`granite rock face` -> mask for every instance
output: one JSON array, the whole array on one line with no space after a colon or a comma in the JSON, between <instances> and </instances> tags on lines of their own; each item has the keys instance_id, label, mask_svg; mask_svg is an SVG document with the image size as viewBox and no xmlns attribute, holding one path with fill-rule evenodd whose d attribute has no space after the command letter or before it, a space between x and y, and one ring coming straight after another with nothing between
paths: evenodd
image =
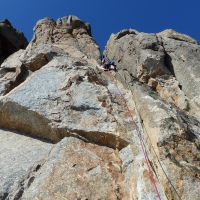
<instances>
[{"instance_id":1,"label":"granite rock face","mask_svg":"<svg viewBox=\"0 0 200 200\"><path fill-rule=\"evenodd\" d=\"M104 54L117 63L118 69L118 77L127 89L131 90L134 98L136 109L140 118L144 136L147 144L153 167L168 199L198 199L199 189L200 162L199 153L199 137L200 139L199 112L198 107L194 102L198 102L199 92L199 82L200 74L198 70L200 66L199 56L198 52L200 48L197 41L186 35L178 33L172 30L166 30L157 34L152 34L140 33L134 30L124 30L119 33L111 35L106 47Z\"/></svg>"},{"instance_id":2,"label":"granite rock face","mask_svg":"<svg viewBox=\"0 0 200 200\"><path fill-rule=\"evenodd\" d=\"M174 70L169 56L166 51L165 47L162 41L162 37L159 37L159 34L154 34L140 33L134 30L124 30L119 33L111 35L105 50L105 55L114 60L117 64L120 71L126 70L131 76L148 85L158 92L163 99L169 103L172 103L182 109L187 109L188 105L188 100L184 92L180 88L180 83L178 79L174 79ZM176 43L176 39L172 41Z\"/></svg>"},{"instance_id":3,"label":"granite rock face","mask_svg":"<svg viewBox=\"0 0 200 200\"><path fill-rule=\"evenodd\" d=\"M121 172L121 160L114 150L109 148L87 143L77 139L68 137L62 140L52 151L47 162L43 166L40 172L31 185L25 192L22 199L63 199L63 197L67 197L69 199L117 199L128 199L128 193L125 189L124 182L124 178Z\"/></svg>"},{"instance_id":4,"label":"granite rock face","mask_svg":"<svg viewBox=\"0 0 200 200\"><path fill-rule=\"evenodd\" d=\"M1 140L0 150L1 154L0 155L1 162L0 163L0 199L19 199L18 197L22 191L23 183L33 174L38 170L48 156L53 145L44 141L39 141L41 140L31 138L16 132L12 132L5 130L0 129L0 142Z\"/></svg>"},{"instance_id":5,"label":"granite rock face","mask_svg":"<svg viewBox=\"0 0 200 200\"><path fill-rule=\"evenodd\" d=\"M90 25L73 16L68 16L55 20L46 18L39 21L34 28L34 36L26 49L13 52L0 66L0 199L5 200L65 200L128 200L132 199L145 200L167 199L198 200L200 191L200 160L199 153L200 137L199 84L198 80L200 76L198 69L200 65L198 52L200 47L197 41L186 35L169 30L156 34L141 33L133 29L125 30L111 35L104 52L105 56L115 61L118 71L103 71L100 65L100 53L99 48L92 37Z\"/></svg>"}]
</instances>

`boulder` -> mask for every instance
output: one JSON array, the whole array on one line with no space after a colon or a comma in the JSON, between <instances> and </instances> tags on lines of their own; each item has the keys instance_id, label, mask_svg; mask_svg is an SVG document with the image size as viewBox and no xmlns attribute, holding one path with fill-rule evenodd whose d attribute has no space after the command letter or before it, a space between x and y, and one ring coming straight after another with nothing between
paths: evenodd
<instances>
[{"instance_id":1,"label":"boulder","mask_svg":"<svg viewBox=\"0 0 200 200\"><path fill-rule=\"evenodd\" d=\"M189 36L185 34L179 33L172 29L167 29L157 34L159 36L165 38L170 38L178 41L182 41L187 42L193 44L198 44L198 42L196 40Z\"/></svg>"},{"instance_id":2,"label":"boulder","mask_svg":"<svg viewBox=\"0 0 200 200\"><path fill-rule=\"evenodd\" d=\"M65 136L72 134L82 136L100 143L104 143L110 146L115 147L117 145L118 131L118 123L113 116L112 105L114 103L112 98L117 95L116 93L116 89L113 84L100 76L87 63L86 66L84 62L77 65L78 61L74 58L60 56L55 58L49 63L34 73L24 82L4 97L0 102L0 125L4 128L11 128L15 130L20 130L35 136L48 139L54 142L57 142ZM127 144L125 137L128 137L129 133L128 132L123 134L119 139L120 148ZM115 109L121 109L118 105ZM122 124L127 122L119 122Z\"/></svg>"}]
</instances>

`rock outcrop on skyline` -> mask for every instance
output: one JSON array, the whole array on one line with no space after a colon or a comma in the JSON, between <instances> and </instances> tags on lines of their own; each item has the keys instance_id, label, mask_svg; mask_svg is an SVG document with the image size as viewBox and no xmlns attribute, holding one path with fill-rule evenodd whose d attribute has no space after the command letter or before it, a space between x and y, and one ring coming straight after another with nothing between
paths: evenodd
<instances>
[{"instance_id":1,"label":"rock outcrop on skyline","mask_svg":"<svg viewBox=\"0 0 200 200\"><path fill-rule=\"evenodd\" d=\"M200 47L197 41L190 37L172 30L168 30L155 34L142 33L133 29L128 29L112 35L108 41L104 51L104 55L115 62L118 71L104 71L101 67L101 54L98 46L92 36L90 24L84 22L75 16L67 16L56 20L48 18L38 21L34 29L33 39L28 45L22 33L11 35L19 38L8 56L1 56L2 62L0 70L0 200L133 200L154 200L158 199L169 200L198 200L200 191L200 159L199 155L200 141ZM13 27L6 20L6 26ZM1 22L0 24L0 42L1 40ZM14 41L9 39L9 45Z\"/></svg>"},{"instance_id":2,"label":"rock outcrop on skyline","mask_svg":"<svg viewBox=\"0 0 200 200\"><path fill-rule=\"evenodd\" d=\"M15 29L7 19L0 21L0 63L1 65L2 61L12 54L20 49L25 49L28 44L28 42L23 33Z\"/></svg>"}]
</instances>

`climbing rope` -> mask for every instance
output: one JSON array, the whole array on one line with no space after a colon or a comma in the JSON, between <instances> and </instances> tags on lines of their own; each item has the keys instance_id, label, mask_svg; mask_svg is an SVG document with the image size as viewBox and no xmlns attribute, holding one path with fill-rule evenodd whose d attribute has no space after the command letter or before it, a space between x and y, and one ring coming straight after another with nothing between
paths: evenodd
<instances>
[{"instance_id":1,"label":"climbing rope","mask_svg":"<svg viewBox=\"0 0 200 200\"><path fill-rule=\"evenodd\" d=\"M148 155L146 150L144 141L143 140L142 135L141 135L137 125L134 120L133 115L132 115L125 98L124 97L121 92L117 84L116 77L114 76L110 73L112 78L113 78L113 81L119 93L121 98L123 99L127 110L135 127L136 127L136 130L138 137L140 141L141 148L144 156L145 162L147 165L148 170L150 178L150 180L152 184L156 194L157 194L158 199L161 200L161 196L159 192L156 184L156 180L155 180L153 171L152 167L148 158Z\"/></svg>"},{"instance_id":2,"label":"climbing rope","mask_svg":"<svg viewBox=\"0 0 200 200\"><path fill-rule=\"evenodd\" d=\"M148 138L150 142L150 144L153 150L154 154L155 155L158 162L163 172L169 183L172 187L176 194L179 200L182 200L175 187L172 183L164 169L164 167L163 167L161 162L156 152L152 143L149 135L144 125L143 128L145 132L146 133Z\"/></svg>"},{"instance_id":3,"label":"climbing rope","mask_svg":"<svg viewBox=\"0 0 200 200\"><path fill-rule=\"evenodd\" d=\"M158 156L152 143L150 137L148 133L148 131L147 131L145 126L142 126L143 129L147 135L148 138L151 146L153 150L154 154L155 155L158 162L161 168L169 183L175 192L179 200L183 200L182 199L177 191L175 187L172 183L172 182L168 176L165 170L164 169L164 168L159 158L159 156ZM129 85L127 84L125 84L129 87L128 88L131 92L133 97L134 97L133 93ZM141 117L138 111L137 112L137 107L136 109L137 115L138 115L141 120ZM121 78L123 77L118 73ZM135 102L136 104L136 101Z\"/></svg>"},{"instance_id":4,"label":"climbing rope","mask_svg":"<svg viewBox=\"0 0 200 200\"><path fill-rule=\"evenodd\" d=\"M147 135L148 138L150 142L150 144L152 148L157 160L159 165L160 165L161 169L166 177L169 183L175 192L179 200L182 200L174 185L172 183L170 179L164 169L164 167L163 167L158 155L157 154L151 141L150 137L148 133L148 131L147 131L145 126L142 126L143 129ZM131 92L133 97L134 97L133 93L129 85L127 83L128 88ZM137 112L137 108L135 108L138 116L139 116L140 120L141 118L138 111ZM123 77L118 73L121 78L123 79ZM114 77L115 79L115 83L116 81L116 77ZM143 140L144 146L145 148L145 144ZM166 197L168 198L167 195Z\"/></svg>"}]
</instances>

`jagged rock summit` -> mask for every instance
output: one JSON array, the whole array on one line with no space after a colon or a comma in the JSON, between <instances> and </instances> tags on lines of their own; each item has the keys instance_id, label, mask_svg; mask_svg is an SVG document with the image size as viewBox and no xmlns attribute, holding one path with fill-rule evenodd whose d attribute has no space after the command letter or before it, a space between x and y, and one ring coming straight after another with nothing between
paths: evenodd
<instances>
[{"instance_id":1,"label":"jagged rock summit","mask_svg":"<svg viewBox=\"0 0 200 200\"><path fill-rule=\"evenodd\" d=\"M172 30L166 30L157 34L147 34L131 29L123 30L116 34L112 34L105 48L104 55L117 64L117 71L105 71L100 67L101 55L99 48L91 34L91 26L75 16L67 16L56 20L48 18L38 21L34 29L33 38L29 44L17 42L13 44L16 48L6 56L2 56L2 63L0 67L0 191L0 200L59 200L63 199L72 200L154 200L158 199L169 200L198 200L200 191L200 159L199 155L200 135L200 70L200 47L197 41L190 37ZM6 26L12 27L10 23L6 22ZM1 23L0 25L0 41L1 39Z\"/></svg>"},{"instance_id":2,"label":"jagged rock summit","mask_svg":"<svg viewBox=\"0 0 200 200\"><path fill-rule=\"evenodd\" d=\"M2 61L12 54L20 49L25 49L28 44L28 42L23 33L15 29L7 19L6 19L0 22L0 63L1 65Z\"/></svg>"}]
</instances>

